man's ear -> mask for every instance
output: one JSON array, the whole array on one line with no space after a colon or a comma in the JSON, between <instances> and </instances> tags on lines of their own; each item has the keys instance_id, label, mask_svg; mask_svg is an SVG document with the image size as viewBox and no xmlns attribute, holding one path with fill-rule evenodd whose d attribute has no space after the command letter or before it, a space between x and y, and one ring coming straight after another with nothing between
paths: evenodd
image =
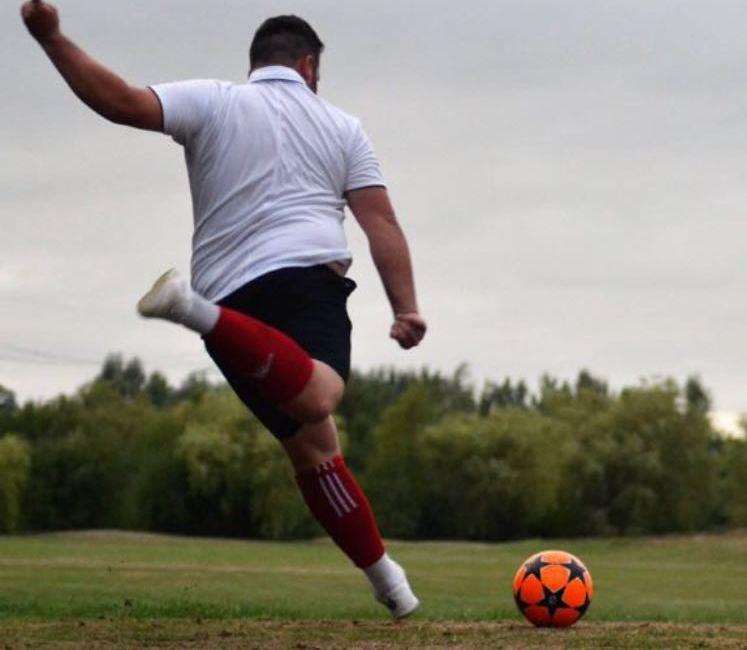
<instances>
[{"instance_id":1,"label":"man's ear","mask_svg":"<svg viewBox=\"0 0 747 650\"><path fill-rule=\"evenodd\" d=\"M316 92L317 78L317 65L316 58L312 55L308 54L300 59L297 64L297 70L304 79L309 87Z\"/></svg>"}]
</instances>

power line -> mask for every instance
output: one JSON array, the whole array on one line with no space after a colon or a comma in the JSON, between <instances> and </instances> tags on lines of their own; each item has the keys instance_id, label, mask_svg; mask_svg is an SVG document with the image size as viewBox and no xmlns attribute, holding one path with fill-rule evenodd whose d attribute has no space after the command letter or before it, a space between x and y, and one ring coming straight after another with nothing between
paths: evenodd
<instances>
[{"instance_id":1,"label":"power line","mask_svg":"<svg viewBox=\"0 0 747 650\"><path fill-rule=\"evenodd\" d=\"M0 359L10 362L34 363L64 365L81 366L96 366L100 365L101 361L77 356L55 353L11 344L3 344L0 348Z\"/></svg>"},{"instance_id":2,"label":"power line","mask_svg":"<svg viewBox=\"0 0 747 650\"><path fill-rule=\"evenodd\" d=\"M67 354L56 353L28 347L20 346L13 344L1 344L0 349L0 362L19 364L28 364L85 367L97 367L101 366L106 355L99 359L86 358ZM192 371L198 373L222 376L219 370L212 366L205 366ZM168 354L161 358L168 360L180 360L189 363L188 355ZM197 362L196 356L193 361Z\"/></svg>"}]
</instances>

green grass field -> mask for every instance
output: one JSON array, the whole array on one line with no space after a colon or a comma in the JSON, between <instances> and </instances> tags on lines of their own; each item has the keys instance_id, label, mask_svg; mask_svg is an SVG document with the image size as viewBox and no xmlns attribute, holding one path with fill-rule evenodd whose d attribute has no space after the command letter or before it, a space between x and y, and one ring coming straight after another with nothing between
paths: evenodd
<instances>
[{"instance_id":1,"label":"green grass field","mask_svg":"<svg viewBox=\"0 0 747 650\"><path fill-rule=\"evenodd\" d=\"M528 541L506 544L438 543L392 543L389 550L406 566L424 605L417 617L399 625L387 621L385 611L373 601L362 578L328 542L296 543L264 543L120 533L95 532L0 538L0 648L5 647L335 647L747 647L747 534L633 539ZM535 630L523 622L513 604L510 585L515 568L529 554L550 547L567 549L585 560L595 579L596 597L586 617L572 631Z\"/></svg>"}]
</instances>

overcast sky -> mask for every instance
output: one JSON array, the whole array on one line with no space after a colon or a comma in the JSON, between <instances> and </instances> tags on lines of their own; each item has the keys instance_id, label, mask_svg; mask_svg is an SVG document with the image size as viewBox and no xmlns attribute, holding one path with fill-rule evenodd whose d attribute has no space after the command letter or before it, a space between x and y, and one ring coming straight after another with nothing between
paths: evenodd
<instances>
[{"instance_id":1,"label":"overcast sky","mask_svg":"<svg viewBox=\"0 0 747 650\"><path fill-rule=\"evenodd\" d=\"M297 1L114 0L104 3L60 0L63 29L84 48L136 84L206 77L243 81L249 37L263 18L292 11L310 20L326 44L320 91L327 99L362 118L380 156L401 221L412 243L422 307L432 329L422 348L405 354L388 339L389 311L357 225L347 222L356 261L350 273L361 286L351 299L355 366L429 366L449 371L468 361L475 378L525 377L534 383L543 371L570 378L586 366L620 387L644 377L701 375L722 411L747 411L747 272L746 257L747 159L747 4L740 1L591 0L389 1ZM89 112L69 93L17 17L17 3L1 5L0 82L3 92L0 144L0 382L27 399L69 392L93 375L107 351L140 356L149 370L162 369L176 382L191 370L212 367L196 336L169 324L139 321L133 308L139 296L169 265L188 271L191 211L181 149L164 136L112 126Z\"/></svg>"}]
</instances>

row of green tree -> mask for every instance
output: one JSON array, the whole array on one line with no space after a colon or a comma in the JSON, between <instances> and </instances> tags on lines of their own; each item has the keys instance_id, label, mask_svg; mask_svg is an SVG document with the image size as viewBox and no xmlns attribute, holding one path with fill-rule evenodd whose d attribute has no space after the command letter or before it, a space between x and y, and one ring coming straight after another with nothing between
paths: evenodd
<instances>
[{"instance_id":1,"label":"row of green tree","mask_svg":"<svg viewBox=\"0 0 747 650\"><path fill-rule=\"evenodd\" d=\"M709 395L696 378L681 386L670 379L612 391L607 384L584 370L573 384L544 376L534 394L524 382L487 383L477 395L462 368L453 375L389 370L354 372L338 415L348 459L368 492L386 536L405 538L500 540L517 537L655 533L747 527L747 440L722 438L709 424ZM115 528L276 539L303 538L320 534L296 490L292 472L281 450L225 385L214 385L198 374L173 388L160 373L146 375L139 361L110 356L97 377L74 395L18 405L12 392L0 387L0 532L95 528Z\"/></svg>"}]
</instances>

